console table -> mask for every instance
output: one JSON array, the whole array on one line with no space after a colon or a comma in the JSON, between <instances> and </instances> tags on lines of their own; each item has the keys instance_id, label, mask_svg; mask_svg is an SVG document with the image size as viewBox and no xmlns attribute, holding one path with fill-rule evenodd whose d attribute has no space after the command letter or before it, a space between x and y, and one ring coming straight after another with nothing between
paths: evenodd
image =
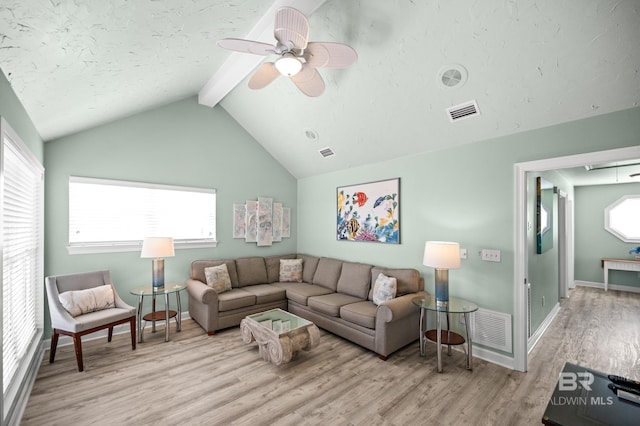
<instances>
[{"instance_id":1,"label":"console table","mask_svg":"<svg viewBox=\"0 0 640 426\"><path fill-rule=\"evenodd\" d=\"M603 258L602 261L602 266L604 269L604 288L606 292L608 289L608 282L609 270L611 269L615 270L632 271L640 272L640 259L625 259Z\"/></svg>"}]
</instances>

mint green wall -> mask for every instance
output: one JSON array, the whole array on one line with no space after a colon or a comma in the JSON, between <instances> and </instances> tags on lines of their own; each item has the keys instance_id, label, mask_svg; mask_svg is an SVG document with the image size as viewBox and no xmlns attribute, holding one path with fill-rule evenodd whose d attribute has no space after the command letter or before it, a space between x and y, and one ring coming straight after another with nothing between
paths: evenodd
<instances>
[{"instance_id":1,"label":"mint green wall","mask_svg":"<svg viewBox=\"0 0 640 426\"><path fill-rule=\"evenodd\" d=\"M625 195L640 195L640 183L626 183L628 184L575 187L575 280L599 283L605 282L601 265L601 258L634 258L627 252L640 244L626 243L604 229L604 209ZM609 276L609 283L629 286L640 287L640 279L637 273L633 272L611 270Z\"/></svg>"},{"instance_id":2,"label":"mint green wall","mask_svg":"<svg viewBox=\"0 0 640 426\"><path fill-rule=\"evenodd\" d=\"M70 136L46 143L44 152L47 171L46 188L46 219L45 274L50 275L94 270L103 268L111 270L113 281L124 300L135 306L138 300L128 292L132 288L151 283L151 260L140 258L139 252L71 255L67 254L68 232L68 179L71 175L212 188L217 188L217 236L219 242L217 248L176 250L176 257L165 259L165 279L169 282L184 282L189 276L191 260L207 258L223 258L296 252L296 216L297 205L296 180L220 107L210 108L198 105L194 97ZM292 237L267 247L257 247L255 243L247 243L239 239L232 239L232 204L266 195L292 208ZM182 301L183 309L187 310L187 296L183 293Z\"/></svg>"},{"instance_id":3,"label":"mint green wall","mask_svg":"<svg viewBox=\"0 0 640 426\"><path fill-rule=\"evenodd\" d=\"M415 267L424 274L426 290L433 293L433 270L422 265L423 248L425 240L446 240L457 241L468 250L469 258L462 261L461 269L450 271L450 295L471 299L484 308L513 314L514 294L514 163L636 145L640 131L640 107L629 110L494 139L441 151L413 156L298 180L298 251L381 265ZM336 241L336 186L401 177L401 245L343 241ZM479 251L483 248L499 249L502 253L502 261L498 263L480 261ZM392 147L393 140L371 140L369 148ZM472 126L472 119L459 124ZM491 119L481 116L476 119Z\"/></svg>"},{"instance_id":4,"label":"mint green wall","mask_svg":"<svg viewBox=\"0 0 640 426\"><path fill-rule=\"evenodd\" d=\"M41 163L43 160L43 141L21 103L14 92L9 82L2 71L0 69L0 117L4 118Z\"/></svg>"}]
</instances>

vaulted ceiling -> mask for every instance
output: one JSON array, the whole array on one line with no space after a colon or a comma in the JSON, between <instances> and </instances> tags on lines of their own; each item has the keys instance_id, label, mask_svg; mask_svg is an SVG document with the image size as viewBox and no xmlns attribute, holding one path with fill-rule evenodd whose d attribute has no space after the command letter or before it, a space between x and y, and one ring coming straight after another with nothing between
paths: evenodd
<instances>
[{"instance_id":1,"label":"vaulted ceiling","mask_svg":"<svg viewBox=\"0 0 640 426\"><path fill-rule=\"evenodd\" d=\"M267 2L263 0L135 0L2 0L0 7L0 66L45 141L50 140L199 93L204 109L214 104L203 95L205 87L230 84L215 71L227 69L240 82L219 102L254 138L295 176L301 178L368 163L465 144L640 106L640 1L577 0L524 2L513 0L453 1L377 0L365 1L307 0ZM247 63L215 44L224 37L242 38L260 33L276 7L290 4L310 14L310 40L347 43L358 52L358 62L348 69L320 69L326 83L326 92L318 98L306 97L284 76L262 90L249 90L246 75L265 58L253 57ZM452 123L445 109L475 100L481 114ZM451 88L442 83L443 71L458 69L466 80ZM329 147L335 155L325 158L318 152Z\"/></svg>"}]
</instances>

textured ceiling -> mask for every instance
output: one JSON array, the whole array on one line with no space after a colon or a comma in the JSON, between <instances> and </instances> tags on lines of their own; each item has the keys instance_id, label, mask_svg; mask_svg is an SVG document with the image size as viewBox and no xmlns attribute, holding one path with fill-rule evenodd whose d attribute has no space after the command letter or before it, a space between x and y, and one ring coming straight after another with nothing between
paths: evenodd
<instances>
[{"instance_id":1,"label":"textured ceiling","mask_svg":"<svg viewBox=\"0 0 640 426\"><path fill-rule=\"evenodd\" d=\"M640 106L640 1L579 0L526 2L503 0L461 1L349 1L329 0L310 16L310 40L349 43L358 53L358 63L347 69L320 69L328 89L318 98L306 98L283 76L262 91L249 90L244 80L221 101L221 105L297 178L449 147ZM244 38L273 4L261 0L230 1L197 0L131 1L2 0L0 7L0 65L45 140L51 139L197 93L231 54L215 45L217 39L228 37ZM465 84L446 89L438 80L439 71L460 63L469 73ZM451 124L444 109L476 99L480 115ZM336 154L324 159L317 151L329 146ZM318 136L314 141L304 135L307 130L314 130Z\"/></svg>"}]
</instances>

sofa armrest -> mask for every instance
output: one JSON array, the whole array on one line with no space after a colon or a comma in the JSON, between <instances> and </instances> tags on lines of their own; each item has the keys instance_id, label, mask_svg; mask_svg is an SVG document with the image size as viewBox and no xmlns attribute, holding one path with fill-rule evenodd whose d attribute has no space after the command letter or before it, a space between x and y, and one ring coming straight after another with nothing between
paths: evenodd
<instances>
[{"instance_id":1,"label":"sofa armrest","mask_svg":"<svg viewBox=\"0 0 640 426\"><path fill-rule=\"evenodd\" d=\"M209 305L213 304L217 307L218 296L214 289L208 286L201 281L193 279L188 279L186 282L188 292L192 298L202 303Z\"/></svg>"},{"instance_id":2,"label":"sofa armrest","mask_svg":"<svg viewBox=\"0 0 640 426\"><path fill-rule=\"evenodd\" d=\"M382 303L378 308L377 312L377 316L382 319L387 323L401 319L418 312L419 308L411 302L413 298L420 297L424 297L428 294L424 291L419 291L419 292L407 294Z\"/></svg>"}]
</instances>

